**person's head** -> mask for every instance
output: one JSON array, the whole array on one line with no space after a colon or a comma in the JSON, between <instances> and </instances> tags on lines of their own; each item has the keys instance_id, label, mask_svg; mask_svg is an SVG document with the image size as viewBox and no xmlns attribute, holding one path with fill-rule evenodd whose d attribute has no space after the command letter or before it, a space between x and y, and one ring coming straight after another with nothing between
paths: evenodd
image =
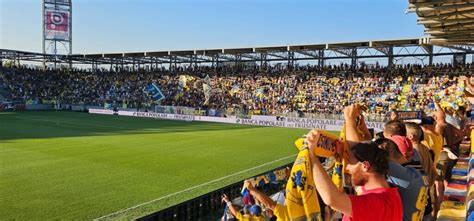
<instances>
[{"instance_id":1,"label":"person's head","mask_svg":"<svg viewBox=\"0 0 474 221\"><path fill-rule=\"evenodd\" d=\"M374 142L379 146L377 147L381 149L387 151L388 154L391 160L395 161L399 161L400 159L404 159L404 157L399 149L397 144L393 141L390 139L385 138L381 138L379 139L378 139Z\"/></svg>"},{"instance_id":2,"label":"person's head","mask_svg":"<svg viewBox=\"0 0 474 221\"><path fill-rule=\"evenodd\" d=\"M414 149L412 143L407 137L403 136L396 135L391 137L390 136L390 140L396 143L397 146L402 155L404 156L406 160L411 161L412 158L414 153Z\"/></svg>"},{"instance_id":3,"label":"person's head","mask_svg":"<svg viewBox=\"0 0 474 221\"><path fill-rule=\"evenodd\" d=\"M420 126L421 126L423 130L435 130L435 126L436 122L435 118L430 116L426 116L428 117L423 117L421 121Z\"/></svg>"},{"instance_id":4,"label":"person's head","mask_svg":"<svg viewBox=\"0 0 474 221\"><path fill-rule=\"evenodd\" d=\"M395 135L406 136L406 130L405 126L403 122L398 120L389 120L385 125L383 133L385 138L388 138Z\"/></svg>"},{"instance_id":5,"label":"person's head","mask_svg":"<svg viewBox=\"0 0 474 221\"><path fill-rule=\"evenodd\" d=\"M250 214L254 216L260 216L262 211L261 207L257 205L254 205L250 207L249 210Z\"/></svg>"},{"instance_id":6,"label":"person's head","mask_svg":"<svg viewBox=\"0 0 474 221\"><path fill-rule=\"evenodd\" d=\"M419 143L424 140L424 136L422 128L418 124L409 122L405 124L407 132L407 137L414 145Z\"/></svg>"},{"instance_id":7,"label":"person's head","mask_svg":"<svg viewBox=\"0 0 474 221\"><path fill-rule=\"evenodd\" d=\"M388 154L385 150L378 148L377 144L373 142L362 142L355 145L351 148L349 156L348 163L346 167L346 171L351 175L352 184L356 186L364 186L369 180L377 176L381 176L385 177L388 171Z\"/></svg>"}]
</instances>

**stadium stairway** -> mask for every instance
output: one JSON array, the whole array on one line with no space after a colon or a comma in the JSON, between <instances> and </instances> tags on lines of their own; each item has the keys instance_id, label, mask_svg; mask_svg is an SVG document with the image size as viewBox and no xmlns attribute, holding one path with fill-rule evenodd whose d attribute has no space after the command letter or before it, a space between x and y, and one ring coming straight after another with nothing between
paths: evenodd
<instances>
[{"instance_id":1,"label":"stadium stairway","mask_svg":"<svg viewBox=\"0 0 474 221\"><path fill-rule=\"evenodd\" d=\"M444 193L444 198L437 216L438 220L443 221L452 220L456 221L467 220L471 221L474 220L474 153L474 144L472 140L474 137L474 129L471 133L471 140L465 139L460 146L460 155L456 164L452 170L452 178L447 187Z\"/></svg>"}]
</instances>

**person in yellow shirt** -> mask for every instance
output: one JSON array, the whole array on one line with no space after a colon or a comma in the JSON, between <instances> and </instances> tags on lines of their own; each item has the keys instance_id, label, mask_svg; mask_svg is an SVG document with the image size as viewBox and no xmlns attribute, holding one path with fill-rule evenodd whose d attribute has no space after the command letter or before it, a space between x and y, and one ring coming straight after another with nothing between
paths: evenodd
<instances>
[{"instance_id":1,"label":"person in yellow shirt","mask_svg":"<svg viewBox=\"0 0 474 221\"><path fill-rule=\"evenodd\" d=\"M277 221L286 221L290 220L288 214L287 207L284 205L279 204L263 193L256 189L252 183L248 180L244 181L244 188L247 188L250 194L255 197L258 201L266 207L272 210L274 215L277 217Z\"/></svg>"},{"instance_id":2,"label":"person in yellow shirt","mask_svg":"<svg viewBox=\"0 0 474 221\"><path fill-rule=\"evenodd\" d=\"M250 214L243 214L238 211L229 199L227 195L224 194L222 197L222 201L225 202L232 215L236 217L237 220L242 221L265 221L265 219L261 214L262 210L260 206L256 205L254 205L249 208Z\"/></svg>"},{"instance_id":3,"label":"person in yellow shirt","mask_svg":"<svg viewBox=\"0 0 474 221\"><path fill-rule=\"evenodd\" d=\"M437 163L442 150L443 144L443 138L441 134L437 132L435 123L435 119L432 117L424 117L420 125L422 128L424 136L424 139L421 143L426 146L433 150L434 156L434 160L435 164Z\"/></svg>"},{"instance_id":4,"label":"person in yellow shirt","mask_svg":"<svg viewBox=\"0 0 474 221\"><path fill-rule=\"evenodd\" d=\"M428 147L433 151L434 155L434 162L436 170L437 176L435 183L436 195L437 202L433 202L434 209L435 213L439 210L443 196L444 190L444 182L446 170L445 163L447 157L446 152L442 151L443 145L443 139L442 135L437 132L435 124L435 121L433 117L424 117L420 125L423 131L424 140L420 143Z\"/></svg>"}]
</instances>

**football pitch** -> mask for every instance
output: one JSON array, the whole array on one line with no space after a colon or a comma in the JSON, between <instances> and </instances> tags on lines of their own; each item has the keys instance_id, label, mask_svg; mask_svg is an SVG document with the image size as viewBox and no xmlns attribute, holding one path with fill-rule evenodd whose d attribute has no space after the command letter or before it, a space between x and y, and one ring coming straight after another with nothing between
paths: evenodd
<instances>
[{"instance_id":1,"label":"football pitch","mask_svg":"<svg viewBox=\"0 0 474 221\"><path fill-rule=\"evenodd\" d=\"M297 151L293 143L297 138L309 130L278 128L213 123L173 121L67 112L5 112L0 114L0 220L72 220L89 220L101 217L108 219L125 219L136 218L201 195L216 189L294 161Z\"/></svg>"}]
</instances>

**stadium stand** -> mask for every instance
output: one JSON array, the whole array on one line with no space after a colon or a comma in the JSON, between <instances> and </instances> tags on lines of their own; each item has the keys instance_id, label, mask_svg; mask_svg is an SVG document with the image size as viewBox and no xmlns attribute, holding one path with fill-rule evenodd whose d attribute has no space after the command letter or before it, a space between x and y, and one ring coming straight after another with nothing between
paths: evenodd
<instances>
[{"instance_id":1,"label":"stadium stand","mask_svg":"<svg viewBox=\"0 0 474 221\"><path fill-rule=\"evenodd\" d=\"M153 82L163 91L165 99L161 101L161 105L179 106L208 109L210 108L242 113L250 115L287 115L293 113L306 116L323 115L341 115L344 105L352 103L363 103L367 105L369 115L379 119L386 119L386 110L408 110L433 109L433 98L437 96L451 96L462 92L463 88L458 86L460 76L468 76L472 70L470 65L455 67L448 65L429 66L407 65L389 69L381 67L361 67L353 70L347 66L337 66L322 68L315 66L298 66L293 69L251 67L241 70L234 68L224 68L214 69L207 67L186 70L186 69L154 71L122 72L117 73L108 71L93 73L76 70L48 71L20 68L2 68L0 76L0 90L8 101L24 101L28 104L37 103L87 104L101 106L108 102L116 107L130 108L151 107L154 101L143 93L143 87ZM203 86L206 75L210 76L210 94L207 99Z\"/></svg>"}]
</instances>

